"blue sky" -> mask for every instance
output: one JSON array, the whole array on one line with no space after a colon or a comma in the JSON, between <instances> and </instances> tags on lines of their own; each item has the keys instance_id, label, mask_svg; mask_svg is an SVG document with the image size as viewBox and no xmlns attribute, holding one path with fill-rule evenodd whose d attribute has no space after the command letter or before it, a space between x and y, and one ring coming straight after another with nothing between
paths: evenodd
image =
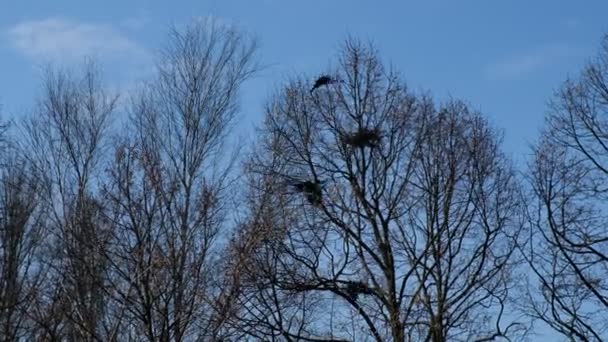
<instances>
[{"instance_id":1,"label":"blue sky","mask_svg":"<svg viewBox=\"0 0 608 342\"><path fill-rule=\"evenodd\" d=\"M0 13L0 100L4 116L16 117L31 108L39 86L41 65L50 60L63 63L80 62L85 55L96 55L104 68L107 82L114 87L126 88L150 73L155 51L165 39L168 25L185 23L194 17L212 16L237 25L259 37L261 43L260 58L270 67L245 87L243 95L245 122L259 122L265 97L292 73L316 74L329 64L342 40L349 34L374 40L386 61L393 63L403 74L412 88L430 90L439 98L452 96L464 99L486 114L497 128L505 129L505 150L517 160L528 154L528 144L536 138L550 95L568 75L575 75L584 63L597 51L602 34L608 31L608 1L590 0L584 2L537 0L485 1L479 0L437 1L289 0L107 1L90 2L71 0L37 1L21 0L4 5Z\"/></svg>"}]
</instances>

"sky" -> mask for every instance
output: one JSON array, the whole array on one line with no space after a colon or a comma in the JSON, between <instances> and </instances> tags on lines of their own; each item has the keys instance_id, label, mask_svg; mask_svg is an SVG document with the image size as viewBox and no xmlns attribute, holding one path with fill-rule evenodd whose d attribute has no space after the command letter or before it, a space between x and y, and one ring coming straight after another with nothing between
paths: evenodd
<instances>
[{"instance_id":1,"label":"sky","mask_svg":"<svg viewBox=\"0 0 608 342\"><path fill-rule=\"evenodd\" d=\"M608 32L608 1L515 0L503 1L471 0L418 0L310 0L302 1L280 0L192 0L178 1L110 0L100 1L64 0L42 1L21 0L3 3L0 12L0 101L3 117L17 118L31 110L40 91L41 69L46 63L79 64L85 56L95 56L102 66L108 86L118 89L128 89L151 74L156 52L166 39L169 26L185 24L196 18L211 16L221 21L233 24L257 37L260 42L259 58L268 68L246 84L242 92L243 120L247 125L260 124L265 100L288 77L295 74L319 75L330 63L348 34L374 41L384 60L397 68L413 90L430 90L439 100L451 97L463 99L487 116L495 127L504 131L504 151L517 162L523 162L530 153L529 145L537 138L551 96L564 80L577 74L587 61L597 53L602 35Z\"/></svg>"},{"instance_id":2,"label":"sky","mask_svg":"<svg viewBox=\"0 0 608 342\"><path fill-rule=\"evenodd\" d=\"M343 40L349 35L374 41L384 60L397 68L413 90L429 90L440 100L452 97L464 100L486 115L495 127L504 131L506 153L518 162L526 159L542 125L548 102L554 92L567 77L574 76L597 51L602 35L608 32L608 0L588 0L584 2L545 0L526 1L438 0L419 1L309 0L303 1L269 0L103 1L60 0L46 1L21 0L4 5L0 13L0 101L3 117L15 118L31 111L39 93L42 67L48 63L78 64L87 56L94 56L102 66L106 82L110 87L125 90L151 74L156 53L165 41L169 25L182 25L198 17L212 17L236 26L256 36L260 42L259 58L268 67L244 87L242 95L243 119L247 127L260 123L264 103L270 94L292 74L318 75L329 65Z\"/></svg>"}]
</instances>

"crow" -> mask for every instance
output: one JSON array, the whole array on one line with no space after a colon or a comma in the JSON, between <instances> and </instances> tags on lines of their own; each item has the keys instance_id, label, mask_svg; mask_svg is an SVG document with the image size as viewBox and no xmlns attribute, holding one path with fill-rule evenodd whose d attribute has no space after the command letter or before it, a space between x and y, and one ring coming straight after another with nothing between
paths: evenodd
<instances>
[{"instance_id":1,"label":"crow","mask_svg":"<svg viewBox=\"0 0 608 342\"><path fill-rule=\"evenodd\" d=\"M320 87L339 82L342 82L337 80L336 80L327 75L322 75L316 80L310 92L312 95L312 92L316 89Z\"/></svg>"},{"instance_id":2,"label":"crow","mask_svg":"<svg viewBox=\"0 0 608 342\"><path fill-rule=\"evenodd\" d=\"M291 184L298 192L302 192L309 203L315 206L318 206L322 204L322 184L325 183L318 180L312 181L309 180L305 181L296 181Z\"/></svg>"},{"instance_id":3,"label":"crow","mask_svg":"<svg viewBox=\"0 0 608 342\"><path fill-rule=\"evenodd\" d=\"M356 301L358 297L360 294L369 295L373 294L373 291L366 285L362 282L356 281L347 281L344 288L345 293L353 300Z\"/></svg>"}]
</instances>

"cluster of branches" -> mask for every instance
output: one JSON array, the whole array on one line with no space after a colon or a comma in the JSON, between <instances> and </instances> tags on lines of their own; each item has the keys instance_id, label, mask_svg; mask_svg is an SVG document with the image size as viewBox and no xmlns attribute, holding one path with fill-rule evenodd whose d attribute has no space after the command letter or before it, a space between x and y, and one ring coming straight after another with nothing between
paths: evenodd
<instances>
[{"instance_id":1,"label":"cluster of branches","mask_svg":"<svg viewBox=\"0 0 608 342\"><path fill-rule=\"evenodd\" d=\"M217 308L220 241L226 227L234 158L226 147L226 136L238 111L239 86L256 70L255 41L231 28L211 22L197 22L172 34L161 56L155 77L130 96L124 109L118 106L118 97L106 91L95 64L87 63L82 71L51 69L45 75L42 94L35 113L14 129L13 143L3 151L0 181L0 339L4 341L26 340L71 341L176 341L217 339L216 318L220 313Z\"/></svg>"},{"instance_id":2,"label":"cluster of branches","mask_svg":"<svg viewBox=\"0 0 608 342\"><path fill-rule=\"evenodd\" d=\"M269 101L257 148L247 163L250 219L243 224L235 244L247 257L240 264L256 266L242 267L237 285L240 295L234 302L233 328L262 339L321 341L403 341L490 340L495 338L520 336L527 326L502 313L510 302L517 263L516 252L523 227L513 168L499 149L499 136L482 117L462 101L453 100L437 105L429 95L411 93L396 73L384 67L373 47L349 39L343 49L333 79L342 80L311 90L305 79L294 79Z\"/></svg>"},{"instance_id":3,"label":"cluster of branches","mask_svg":"<svg viewBox=\"0 0 608 342\"><path fill-rule=\"evenodd\" d=\"M535 276L532 280L524 305L528 314L545 322L555 330L572 340L587 341L602 341L608 338L608 221L608 209L606 205L608 197L608 36L604 37L598 56L589 63L578 78L569 80L557 91L551 104L546 126L536 147L528 178L530 189L528 200L527 220L530 227L530 242L523 251Z\"/></svg>"},{"instance_id":4,"label":"cluster of branches","mask_svg":"<svg viewBox=\"0 0 608 342\"><path fill-rule=\"evenodd\" d=\"M199 22L173 32L159 60L155 77L132 93L122 109L116 96L106 90L95 65L89 62L81 71L49 69L35 113L18 125L0 127L0 336L1 340L138 341L480 341L525 339L536 318L573 340L603 340L607 334L606 243L605 217L608 89L608 37L600 58L589 65L579 80L567 82L557 96L528 174L529 188L519 183L512 163L501 151L501 135L472 106L455 99L438 103L429 94L411 92L399 74L384 65L374 47L352 39L345 41L335 68L315 82L296 76L269 99L256 142L239 169L229 134L237 117L239 88L257 70L255 41L236 30L213 22Z\"/></svg>"}]
</instances>

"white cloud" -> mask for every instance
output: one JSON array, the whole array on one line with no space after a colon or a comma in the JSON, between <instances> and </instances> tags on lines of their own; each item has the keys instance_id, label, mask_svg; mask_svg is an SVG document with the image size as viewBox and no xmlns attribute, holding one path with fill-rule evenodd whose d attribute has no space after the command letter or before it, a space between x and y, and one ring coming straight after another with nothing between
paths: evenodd
<instances>
[{"instance_id":1,"label":"white cloud","mask_svg":"<svg viewBox=\"0 0 608 342\"><path fill-rule=\"evenodd\" d=\"M567 58L576 57L581 55L581 50L576 47L564 44L555 44L553 45L546 45L519 55L513 55L498 62L487 66L484 71L485 76L492 79L517 78L535 72L549 66L554 63Z\"/></svg>"},{"instance_id":2,"label":"white cloud","mask_svg":"<svg viewBox=\"0 0 608 342\"><path fill-rule=\"evenodd\" d=\"M50 19L24 21L8 29L8 37L13 46L28 57L38 61L61 61L82 59L84 57L109 57L130 56L134 54L145 54L145 51L134 42L123 35L109 25L85 23L59 18L48 18Z\"/></svg>"}]
</instances>

